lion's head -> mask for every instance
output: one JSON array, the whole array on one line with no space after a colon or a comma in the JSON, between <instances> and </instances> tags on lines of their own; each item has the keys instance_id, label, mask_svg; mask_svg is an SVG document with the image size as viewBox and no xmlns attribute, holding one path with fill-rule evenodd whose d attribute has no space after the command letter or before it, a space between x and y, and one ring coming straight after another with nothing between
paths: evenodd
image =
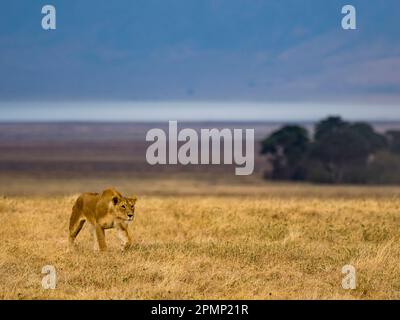
<instances>
[{"instance_id":1,"label":"lion's head","mask_svg":"<svg viewBox=\"0 0 400 320\"><path fill-rule=\"evenodd\" d=\"M116 218L119 219L126 221L132 221L134 217L135 206L136 200L133 202L132 200L136 199L127 198L120 196L115 195L112 199L112 203L114 207L114 213Z\"/></svg>"}]
</instances>

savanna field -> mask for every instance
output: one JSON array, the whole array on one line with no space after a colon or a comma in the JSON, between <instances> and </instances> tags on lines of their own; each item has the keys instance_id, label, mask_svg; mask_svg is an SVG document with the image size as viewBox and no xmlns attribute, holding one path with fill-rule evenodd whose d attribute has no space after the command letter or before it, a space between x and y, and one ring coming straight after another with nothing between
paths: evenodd
<instances>
[{"instance_id":1,"label":"savanna field","mask_svg":"<svg viewBox=\"0 0 400 320\"><path fill-rule=\"evenodd\" d=\"M140 196L135 221L129 228L135 243L128 252L120 252L115 230L106 231L108 251L104 253L93 252L91 235L86 225L77 238L78 252L67 252L68 221L72 205L78 194L69 192L76 189L79 181L53 181L38 185L35 180L11 179L7 185L3 184L0 189L0 220L0 299L7 299L400 299L400 239L399 235L400 217L400 187L336 187L288 184L270 184L259 182L254 184L210 183L192 180L146 180L136 181L114 180L115 186L125 193L134 192ZM352 264L357 270L357 289L343 290L341 267ZM41 269L46 265L54 265L57 272L57 286L55 290L43 290ZM105 182L89 178L79 189L97 191ZM62 185L66 188L59 194L53 194L54 187ZM17 193L17 186L24 186L25 193Z\"/></svg>"},{"instance_id":2,"label":"savanna field","mask_svg":"<svg viewBox=\"0 0 400 320\"><path fill-rule=\"evenodd\" d=\"M301 184L269 183L261 178L267 161L256 153L254 176L240 178L234 175L234 168L224 166L202 167L149 166L145 160L146 146L144 135L150 125L136 124L79 124L0 124L0 299L400 299L400 187L368 186L334 186ZM113 186L126 195L136 194L139 198L134 223L129 227L134 246L127 252L121 252L115 229L105 231L108 251L104 253L93 252L93 242L87 225L77 237L78 252L68 252L68 225L72 205L81 192L98 192ZM57 274L56 290L42 289L42 267L53 264ZM349 264L356 268L356 290L342 289L342 267ZM276 129L276 125L245 124L255 128L259 138Z\"/></svg>"}]
</instances>

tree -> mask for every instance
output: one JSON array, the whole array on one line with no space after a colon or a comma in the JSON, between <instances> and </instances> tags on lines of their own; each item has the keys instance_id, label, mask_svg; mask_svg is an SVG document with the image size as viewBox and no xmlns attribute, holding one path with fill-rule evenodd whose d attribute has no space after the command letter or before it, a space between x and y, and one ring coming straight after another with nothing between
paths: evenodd
<instances>
[{"instance_id":1,"label":"tree","mask_svg":"<svg viewBox=\"0 0 400 320\"><path fill-rule=\"evenodd\" d=\"M380 150L384 149L388 147L388 140L385 135L380 134L375 132L373 127L370 124L362 122L357 122L350 125L350 128L356 131L368 141L369 147L369 151L370 153L374 153Z\"/></svg>"},{"instance_id":2,"label":"tree","mask_svg":"<svg viewBox=\"0 0 400 320\"><path fill-rule=\"evenodd\" d=\"M394 153L399 154L400 154L400 131L396 130L391 130L386 132L386 136L388 140L389 150Z\"/></svg>"},{"instance_id":3,"label":"tree","mask_svg":"<svg viewBox=\"0 0 400 320\"><path fill-rule=\"evenodd\" d=\"M268 155L273 168L272 178L277 179L289 179L298 180L304 178L304 171L303 162L309 148L310 142L309 136L307 130L299 126L293 125L288 125L274 132L262 142L261 154Z\"/></svg>"},{"instance_id":4,"label":"tree","mask_svg":"<svg viewBox=\"0 0 400 320\"><path fill-rule=\"evenodd\" d=\"M365 167L371 155L387 146L387 142L385 137L375 132L373 128L368 124L364 123L348 123L344 121L339 117L330 117L316 124L315 137L315 141L312 146L310 154L311 159L319 161L328 173L332 182L337 183L344 182L345 178L345 172L352 171L348 169Z\"/></svg>"},{"instance_id":5,"label":"tree","mask_svg":"<svg viewBox=\"0 0 400 320\"><path fill-rule=\"evenodd\" d=\"M274 132L263 141L261 153L267 155L268 159L272 166L272 178L286 180L304 180L328 183L379 183L399 181L397 162L399 157L393 153L400 153L400 131L390 131L383 135L375 131L373 127L367 123L361 122L347 122L338 117L329 117L322 120L315 125L314 140L310 141L307 130L299 126L293 125L286 126Z\"/></svg>"},{"instance_id":6,"label":"tree","mask_svg":"<svg viewBox=\"0 0 400 320\"><path fill-rule=\"evenodd\" d=\"M315 129L314 137L315 141L319 141L319 140L323 139L324 136L334 134L340 130L348 126L349 124L341 119L341 117L333 116L331 116L327 118L323 120L322 120L316 124Z\"/></svg>"},{"instance_id":7,"label":"tree","mask_svg":"<svg viewBox=\"0 0 400 320\"><path fill-rule=\"evenodd\" d=\"M337 131L331 134L327 134L313 144L312 149L310 154L312 159L319 161L327 171L331 179L331 182L338 183L343 182L344 174L344 169L347 167L356 165L365 166L369 152L368 141L356 131L348 127Z\"/></svg>"}]
</instances>

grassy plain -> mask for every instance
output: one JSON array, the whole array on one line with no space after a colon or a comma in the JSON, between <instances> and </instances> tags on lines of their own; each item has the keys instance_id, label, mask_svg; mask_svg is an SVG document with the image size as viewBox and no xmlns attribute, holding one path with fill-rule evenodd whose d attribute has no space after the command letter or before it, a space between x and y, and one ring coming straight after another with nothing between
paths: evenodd
<instances>
[{"instance_id":1,"label":"grassy plain","mask_svg":"<svg viewBox=\"0 0 400 320\"><path fill-rule=\"evenodd\" d=\"M0 189L0 236L0 299L302 299L400 299L400 249L399 240L400 212L400 187L335 187L289 184L243 183L239 184L193 180L114 180L114 185L126 193L137 192L141 196L135 221L131 226L134 244L129 252L120 252L115 233L112 229L106 233L109 250L104 253L92 253L92 238L85 227L77 239L79 250L75 253L67 252L67 233L70 210L77 195L70 190L86 190L95 191L109 186L107 181L92 179L84 180L49 181L38 184L36 180L14 178ZM41 268L46 265L54 265L57 272L57 286L55 290L44 290L41 285ZM341 285L342 278L341 267L349 263L356 268L357 286L356 290L344 290Z\"/></svg>"}]
</instances>

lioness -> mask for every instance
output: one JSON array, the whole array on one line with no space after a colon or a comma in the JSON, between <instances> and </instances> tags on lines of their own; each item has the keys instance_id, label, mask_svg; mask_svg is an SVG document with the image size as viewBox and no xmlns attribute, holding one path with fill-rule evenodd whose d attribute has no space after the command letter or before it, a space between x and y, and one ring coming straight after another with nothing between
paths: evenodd
<instances>
[{"instance_id":1,"label":"lioness","mask_svg":"<svg viewBox=\"0 0 400 320\"><path fill-rule=\"evenodd\" d=\"M105 229L118 228L118 236L121 240L122 250L128 249L131 244L131 239L128 233L128 225L134 219L135 206L137 199L136 195L130 198L123 197L119 192L114 189L106 189L101 194L95 193L85 193L78 197L73 207L69 225L69 242L71 247L73 247L75 239L87 220L91 226L94 239L94 249L103 251L106 250L105 233Z\"/></svg>"}]
</instances>

